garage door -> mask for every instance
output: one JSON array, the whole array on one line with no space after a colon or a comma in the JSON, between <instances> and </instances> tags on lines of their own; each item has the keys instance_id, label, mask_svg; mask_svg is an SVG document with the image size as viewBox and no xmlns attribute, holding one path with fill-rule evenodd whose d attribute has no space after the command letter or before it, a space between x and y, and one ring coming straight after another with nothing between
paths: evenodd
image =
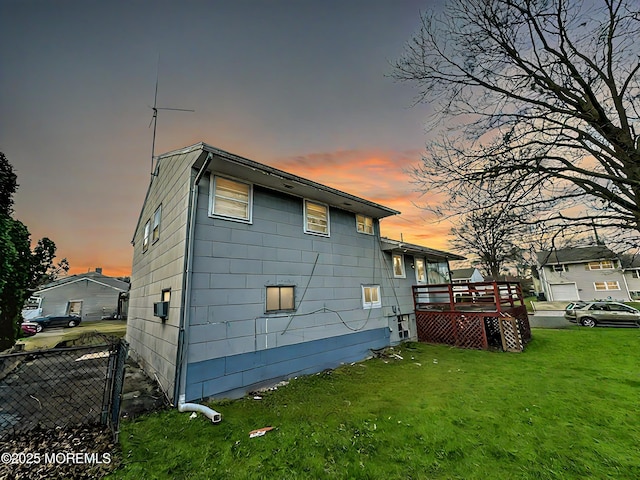
<instances>
[{"instance_id":1,"label":"garage door","mask_svg":"<svg viewBox=\"0 0 640 480\"><path fill-rule=\"evenodd\" d=\"M578 294L575 282L568 284L551 284L550 287L553 301L563 301L578 300Z\"/></svg>"}]
</instances>

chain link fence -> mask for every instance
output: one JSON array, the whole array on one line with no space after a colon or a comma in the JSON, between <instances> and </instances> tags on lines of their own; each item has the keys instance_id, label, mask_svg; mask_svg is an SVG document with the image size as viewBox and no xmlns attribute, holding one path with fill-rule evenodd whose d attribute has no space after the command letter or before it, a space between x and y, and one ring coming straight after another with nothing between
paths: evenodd
<instances>
[{"instance_id":1,"label":"chain link fence","mask_svg":"<svg viewBox=\"0 0 640 480\"><path fill-rule=\"evenodd\" d=\"M0 355L0 442L35 429L49 429L79 425L98 424L110 427L116 440L119 426L119 416L128 344L122 339L109 339L108 343L60 348ZM107 342L107 337L101 337L98 342Z\"/></svg>"}]
</instances>

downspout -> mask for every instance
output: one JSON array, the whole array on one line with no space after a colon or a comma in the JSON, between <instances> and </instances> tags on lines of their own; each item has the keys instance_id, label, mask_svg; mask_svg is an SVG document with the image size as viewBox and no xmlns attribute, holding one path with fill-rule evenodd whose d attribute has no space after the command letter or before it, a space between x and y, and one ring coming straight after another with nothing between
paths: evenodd
<instances>
[{"instance_id":1,"label":"downspout","mask_svg":"<svg viewBox=\"0 0 640 480\"><path fill-rule=\"evenodd\" d=\"M185 266L183 278L182 303L176 365L177 373L177 379L174 390L174 399L178 397L178 411L183 412L192 411L202 413L216 423L221 421L221 414L205 406L192 403L185 403L186 379L187 364L186 359L186 346L188 342L188 331L185 327L186 320L189 316L191 296L190 292L192 276L194 233L199 191L199 184L203 177L213 158L213 154L209 152L202 166L198 172L191 186L191 197L189 203L185 259Z\"/></svg>"}]
</instances>

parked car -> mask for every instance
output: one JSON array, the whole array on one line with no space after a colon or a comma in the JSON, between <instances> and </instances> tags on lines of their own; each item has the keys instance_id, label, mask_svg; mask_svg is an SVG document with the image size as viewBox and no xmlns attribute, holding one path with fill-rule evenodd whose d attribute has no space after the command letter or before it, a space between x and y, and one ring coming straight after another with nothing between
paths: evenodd
<instances>
[{"instance_id":1,"label":"parked car","mask_svg":"<svg viewBox=\"0 0 640 480\"><path fill-rule=\"evenodd\" d=\"M77 316L71 315L51 315L47 316L39 317L29 321L37 324L36 330L39 332L45 328L56 327L74 327L80 324L81 318Z\"/></svg>"},{"instance_id":2,"label":"parked car","mask_svg":"<svg viewBox=\"0 0 640 480\"><path fill-rule=\"evenodd\" d=\"M26 336L31 336L35 335L38 331L39 324L32 322L24 322L22 323L21 324L21 329L25 337Z\"/></svg>"},{"instance_id":3,"label":"parked car","mask_svg":"<svg viewBox=\"0 0 640 480\"><path fill-rule=\"evenodd\" d=\"M619 302L601 301L603 302L578 302L568 304L565 310L564 318L573 323L577 323L583 326L590 327L594 327L597 325L617 325L640 326L640 311L634 308Z\"/></svg>"}]
</instances>

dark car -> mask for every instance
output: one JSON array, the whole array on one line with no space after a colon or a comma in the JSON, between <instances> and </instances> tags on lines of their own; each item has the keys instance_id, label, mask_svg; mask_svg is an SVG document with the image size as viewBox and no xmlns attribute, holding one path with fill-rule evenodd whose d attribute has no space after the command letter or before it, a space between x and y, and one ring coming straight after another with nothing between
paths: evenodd
<instances>
[{"instance_id":1,"label":"dark car","mask_svg":"<svg viewBox=\"0 0 640 480\"><path fill-rule=\"evenodd\" d=\"M38 331L38 329L39 325L35 323L31 322L23 322L21 325L21 329L25 337L31 336L35 335Z\"/></svg>"},{"instance_id":2,"label":"dark car","mask_svg":"<svg viewBox=\"0 0 640 480\"><path fill-rule=\"evenodd\" d=\"M74 327L80 324L81 320L80 317L71 315L50 315L32 319L30 322L37 324L36 331L39 332L43 330L43 328L58 327Z\"/></svg>"},{"instance_id":3,"label":"dark car","mask_svg":"<svg viewBox=\"0 0 640 480\"><path fill-rule=\"evenodd\" d=\"M571 303L566 307L564 317L571 322L576 323L588 327L593 327L597 325L624 326L640 326L640 311L623 303L606 301L599 302L585 302Z\"/></svg>"}]
</instances>

